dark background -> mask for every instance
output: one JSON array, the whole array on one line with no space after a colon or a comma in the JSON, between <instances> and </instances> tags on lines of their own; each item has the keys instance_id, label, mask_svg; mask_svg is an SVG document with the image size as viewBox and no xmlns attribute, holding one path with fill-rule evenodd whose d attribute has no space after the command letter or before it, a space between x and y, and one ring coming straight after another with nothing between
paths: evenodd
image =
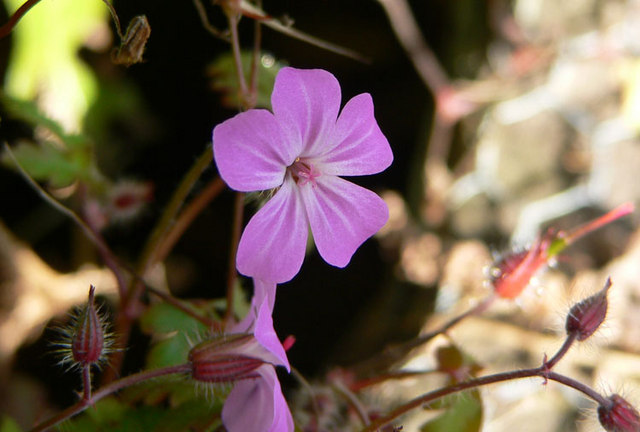
<instances>
[{"instance_id":1,"label":"dark background","mask_svg":"<svg viewBox=\"0 0 640 432\"><path fill-rule=\"evenodd\" d=\"M114 120L109 130L109 142L97 142L97 153L104 152L101 168L111 177L131 177L154 182L156 199L134 224L111 228L104 234L118 255L134 261L151 229L178 182L210 141L213 127L238 112L220 106L219 95L211 90L206 68L217 57L231 47L204 30L192 2L143 1L133 0L113 2L124 26L135 15L146 14L152 29L143 63L126 69L109 65L109 54L85 51L81 54L103 80L128 80L139 90L143 105L139 117ZM393 165L385 173L355 181L376 191L391 189L405 195L419 181L432 114L433 99L397 42L381 7L374 1L327 1L265 1L263 8L276 17L287 15L293 18L297 29L356 51L370 59L369 65L335 54L264 28L262 48L278 60L299 68L321 68L331 71L341 83L344 102L361 92L372 93L379 126L389 139L395 158ZM313 251L308 255L299 275L291 282L279 287L274 323L281 338L293 333L298 340L289 353L290 362L306 375L324 372L329 365L358 361L394 340L408 339L419 330L420 320L426 318L434 292L395 279L396 257L392 252L383 254L375 240L370 240L358 250L347 269L332 268ZM233 193L227 190L206 209L185 234L167 262L169 277L182 282L175 287L183 297L224 297L226 279ZM474 76L484 60L482 52L490 34L485 1L416 1L410 3L427 39L452 77ZM78 255L73 248L78 236L71 224L41 201L18 175L0 169L0 190L3 196L2 221L21 239L32 246L45 261L59 271L68 272L95 256ZM368 306L388 297L389 289L397 292L377 319L391 323L386 331L364 338L375 341L348 348L340 341L354 339L348 335L353 322ZM32 133L27 127L4 117L0 132L8 140ZM22 350L22 367L42 368L42 358L33 354L44 347L39 345ZM240 26L243 47L250 48L254 23L245 17ZM210 21L224 28L223 15L217 6L207 5ZM424 305L425 314L417 320L405 320L409 307ZM0 41L0 64L4 71L11 38ZM132 370L140 367L142 359L132 358L139 350L132 346L129 362ZM200 181L202 186L216 174L213 164ZM122 165L109 152L130 156ZM147 342L141 337L137 342L141 347Z\"/></svg>"}]
</instances>

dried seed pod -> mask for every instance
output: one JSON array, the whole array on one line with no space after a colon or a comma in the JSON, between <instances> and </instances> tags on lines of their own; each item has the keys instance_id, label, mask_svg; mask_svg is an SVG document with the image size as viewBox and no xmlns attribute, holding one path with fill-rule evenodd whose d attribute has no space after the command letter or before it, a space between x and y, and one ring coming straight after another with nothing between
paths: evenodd
<instances>
[{"instance_id":1,"label":"dried seed pod","mask_svg":"<svg viewBox=\"0 0 640 432\"><path fill-rule=\"evenodd\" d=\"M129 66L143 61L143 56L147 41L149 39L151 30L149 23L145 15L139 15L132 19L121 41L121 46L112 52L112 59L113 63Z\"/></svg>"}]
</instances>

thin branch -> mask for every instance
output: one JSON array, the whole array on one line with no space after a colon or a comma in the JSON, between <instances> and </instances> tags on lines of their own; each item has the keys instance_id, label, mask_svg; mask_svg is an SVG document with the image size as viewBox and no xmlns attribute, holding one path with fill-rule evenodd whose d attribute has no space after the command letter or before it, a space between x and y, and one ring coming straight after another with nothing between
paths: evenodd
<instances>
[{"instance_id":1,"label":"thin branch","mask_svg":"<svg viewBox=\"0 0 640 432\"><path fill-rule=\"evenodd\" d=\"M19 21L31 8L37 4L41 0L28 0L18 8L10 18L8 22L3 25L0 29L0 39L4 38L12 31Z\"/></svg>"},{"instance_id":2,"label":"thin branch","mask_svg":"<svg viewBox=\"0 0 640 432\"><path fill-rule=\"evenodd\" d=\"M177 242L195 219L210 202L225 188L225 184L220 177L217 177L208 183L196 197L187 204L169 230L158 245L152 258L156 262L160 262L164 261Z\"/></svg>"},{"instance_id":3,"label":"thin branch","mask_svg":"<svg viewBox=\"0 0 640 432\"><path fill-rule=\"evenodd\" d=\"M124 388L140 383L153 378L174 374L180 374L190 372L192 368L189 363L180 365L145 371L125 377L101 388L88 399L83 399L59 413L34 427L30 432L39 432L44 431L78 414L93 405L101 399Z\"/></svg>"},{"instance_id":4,"label":"thin branch","mask_svg":"<svg viewBox=\"0 0 640 432\"><path fill-rule=\"evenodd\" d=\"M419 336L406 342L386 349L375 357L362 363L354 368L360 371L377 369L377 365L384 364L395 363L413 349L428 342L438 335L445 333L458 324L467 317L477 315L483 312L492 304L496 297L493 293L481 301L461 314L452 318L441 326L434 330Z\"/></svg>"},{"instance_id":5,"label":"thin branch","mask_svg":"<svg viewBox=\"0 0 640 432\"><path fill-rule=\"evenodd\" d=\"M467 390L495 383L533 377L541 377L547 380L555 381L579 391L602 406L607 403L606 399L596 391L584 384L571 378L548 370L546 363L541 366L536 368L518 370L495 374L466 381L457 384L432 391L415 398L391 411L390 413L375 420L367 427L365 427L361 432L373 432L390 423L402 415L413 409L430 403L445 396Z\"/></svg>"},{"instance_id":6,"label":"thin branch","mask_svg":"<svg viewBox=\"0 0 640 432\"><path fill-rule=\"evenodd\" d=\"M213 153L209 145L207 147L185 175L169 201L145 245L144 250L138 265L138 272L143 275L157 260L156 254L160 245L169 231L178 213L184 204L185 200L202 173L210 164L213 157Z\"/></svg>"},{"instance_id":7,"label":"thin branch","mask_svg":"<svg viewBox=\"0 0 640 432\"><path fill-rule=\"evenodd\" d=\"M5 142L3 147L23 178L41 198L57 210L72 220L79 227L98 249L101 255L108 258L107 265L113 270L109 264L116 266L118 261L102 238L79 216L72 210L63 205L42 188L26 171L20 164L7 143ZM119 272L114 272L117 279L120 298L124 298L126 287Z\"/></svg>"},{"instance_id":8,"label":"thin branch","mask_svg":"<svg viewBox=\"0 0 640 432\"><path fill-rule=\"evenodd\" d=\"M378 0L388 17L393 30L402 46L409 56L416 70L419 74L426 86L435 94L441 89L449 85L449 80L445 72L439 63L436 57L427 44L417 24L409 6L407 0Z\"/></svg>"},{"instance_id":9,"label":"thin branch","mask_svg":"<svg viewBox=\"0 0 640 432\"><path fill-rule=\"evenodd\" d=\"M234 63L243 107L248 108L250 103L246 79L242 62L240 45L238 31L238 23L241 15L229 12L228 17L229 26L231 33L231 40Z\"/></svg>"}]
</instances>

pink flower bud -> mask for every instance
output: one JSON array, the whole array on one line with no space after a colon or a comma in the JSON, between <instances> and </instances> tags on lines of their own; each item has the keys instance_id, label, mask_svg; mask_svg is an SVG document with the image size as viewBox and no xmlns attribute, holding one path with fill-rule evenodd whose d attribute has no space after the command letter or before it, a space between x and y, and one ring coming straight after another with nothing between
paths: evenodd
<instances>
[{"instance_id":1,"label":"pink flower bud","mask_svg":"<svg viewBox=\"0 0 640 432\"><path fill-rule=\"evenodd\" d=\"M640 416L635 408L623 398L617 394L613 394L607 398L607 404L602 404L597 408L599 422L607 432L640 432Z\"/></svg>"},{"instance_id":2,"label":"pink flower bud","mask_svg":"<svg viewBox=\"0 0 640 432\"><path fill-rule=\"evenodd\" d=\"M570 310L566 321L565 328L568 335L576 335L578 341L583 341L592 335L599 327L605 319L608 306L607 294L611 284L610 278L606 280L604 288L594 295L589 297L574 305Z\"/></svg>"},{"instance_id":3,"label":"pink flower bud","mask_svg":"<svg viewBox=\"0 0 640 432\"><path fill-rule=\"evenodd\" d=\"M81 365L94 364L98 363L101 358L105 344L104 327L95 305L94 300L95 287L91 285L89 294L88 303L77 318L71 338L71 350L73 361Z\"/></svg>"}]
</instances>

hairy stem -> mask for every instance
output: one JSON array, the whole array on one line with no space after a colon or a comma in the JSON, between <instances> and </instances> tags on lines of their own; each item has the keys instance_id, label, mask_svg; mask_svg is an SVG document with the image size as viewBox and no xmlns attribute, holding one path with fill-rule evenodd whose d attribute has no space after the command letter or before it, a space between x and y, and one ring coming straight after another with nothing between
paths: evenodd
<instances>
[{"instance_id":1,"label":"hairy stem","mask_svg":"<svg viewBox=\"0 0 640 432\"><path fill-rule=\"evenodd\" d=\"M150 370L131 375L111 383L94 392L89 398L81 400L59 413L34 427L30 432L40 432L52 427L67 419L68 419L81 412L101 399L124 388L140 383L153 378L169 375L186 373L191 371L191 364L185 364Z\"/></svg>"},{"instance_id":2,"label":"hairy stem","mask_svg":"<svg viewBox=\"0 0 640 432\"><path fill-rule=\"evenodd\" d=\"M510 371L477 378L462 382L426 393L394 409L386 415L379 418L363 429L362 432L373 432L384 426L389 424L394 420L413 409L429 403L448 395L491 384L525 378L540 377L545 380L545 385L548 380L555 381L579 391L601 405L606 404L606 399L592 388L570 377L551 371L552 367L566 354L573 341L571 337L567 338L562 346L549 362L545 360L541 366L533 368Z\"/></svg>"}]
</instances>

